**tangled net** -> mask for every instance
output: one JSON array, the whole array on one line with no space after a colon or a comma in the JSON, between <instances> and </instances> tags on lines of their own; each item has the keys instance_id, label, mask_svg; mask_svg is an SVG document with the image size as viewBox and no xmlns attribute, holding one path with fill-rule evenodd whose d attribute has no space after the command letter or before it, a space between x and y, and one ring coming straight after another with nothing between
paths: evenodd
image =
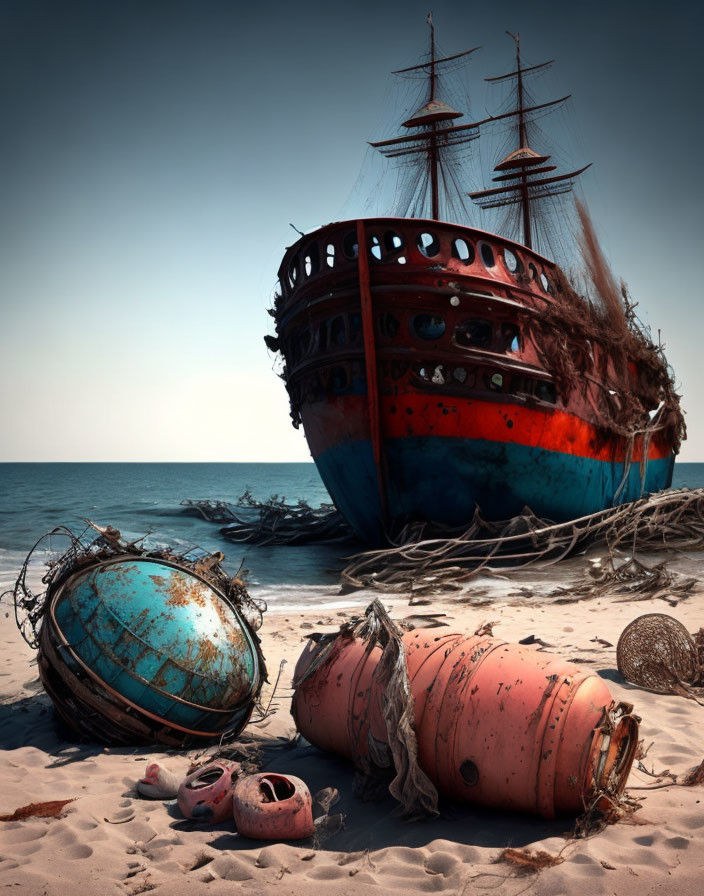
<instances>
[{"instance_id":1,"label":"tangled net","mask_svg":"<svg viewBox=\"0 0 704 896\"><path fill-rule=\"evenodd\" d=\"M46 606L47 595L55 590L61 582L80 569L117 556L147 557L174 563L194 573L207 581L230 601L256 632L261 626L267 603L250 596L243 581L238 575L230 576L221 566L224 556L219 552L211 554L199 548L193 548L183 554L169 547L148 549L138 543L144 539L128 542L111 526L101 527L89 521L86 527L79 535L63 525L40 537L27 555L13 589L1 596L13 596L16 623L25 641L35 650L39 644L39 631ZM40 578L41 588L34 584L32 571L37 562L46 570ZM58 536L64 542L60 552L55 549L53 542Z\"/></svg>"},{"instance_id":2,"label":"tangled net","mask_svg":"<svg viewBox=\"0 0 704 896\"><path fill-rule=\"evenodd\" d=\"M355 757L357 772L354 789L356 794L364 799L378 799L387 791L399 802L404 817L409 820L438 815L438 794L436 788L419 764L417 740L414 728L414 713L406 657L402 636L406 627L393 621L380 601L376 599L366 608L364 616L353 618L342 625L337 633L315 637L315 655L303 674L293 680L294 689L300 687L333 657L340 640L361 638L365 643L367 652L371 652L376 645L382 648L382 656L373 674L373 681L378 682L384 697L382 713L387 731L388 743L380 743L369 733L368 752L362 750Z\"/></svg>"},{"instance_id":3,"label":"tangled net","mask_svg":"<svg viewBox=\"0 0 704 896\"><path fill-rule=\"evenodd\" d=\"M326 544L353 540L352 531L340 513L330 504L322 504L317 509L302 500L294 504L287 504L285 498L274 495L266 502L257 502L247 489L234 505L223 501L197 501L185 500L181 502L187 511L201 516L208 521L227 524L220 531L225 538L236 543L246 543L260 545L295 545L315 543Z\"/></svg>"},{"instance_id":4,"label":"tangled net","mask_svg":"<svg viewBox=\"0 0 704 896\"><path fill-rule=\"evenodd\" d=\"M691 687L702 682L702 669L697 645L685 627L672 617L662 614L645 614L632 621L622 633L617 646L617 663L619 671L628 681L658 693L691 696Z\"/></svg>"},{"instance_id":5,"label":"tangled net","mask_svg":"<svg viewBox=\"0 0 704 896\"><path fill-rule=\"evenodd\" d=\"M636 550L698 549L704 547L704 489L665 490L631 503L608 509L569 522L556 524L541 520L528 510L509 522L489 523L477 511L469 527L461 532L446 530L439 534L428 524L415 524L404 529L391 547L361 553L351 557L340 578L343 590L370 588L386 593L427 593L461 589L467 581L482 571L521 569L536 564L553 565L579 548L604 542L611 553L625 544L633 554ZM662 564L649 568L633 558L629 566L616 567L611 560L611 577L624 589L628 580L660 585L685 593L695 585L694 581L677 582ZM610 584L608 568L600 585Z\"/></svg>"}]
</instances>

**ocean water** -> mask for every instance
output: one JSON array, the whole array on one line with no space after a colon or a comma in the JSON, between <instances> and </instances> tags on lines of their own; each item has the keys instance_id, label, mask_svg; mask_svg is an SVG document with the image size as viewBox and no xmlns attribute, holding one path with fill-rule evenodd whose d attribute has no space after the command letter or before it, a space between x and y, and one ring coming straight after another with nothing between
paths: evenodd
<instances>
[{"instance_id":1,"label":"ocean water","mask_svg":"<svg viewBox=\"0 0 704 896\"><path fill-rule=\"evenodd\" d=\"M219 534L219 525L186 514L180 504L185 499L234 501L248 489L255 498L263 501L275 494L293 503L303 498L315 507L330 500L313 462L269 464L116 464L112 463L0 464L0 592L12 586L26 554L40 536L61 524L81 533L87 518L100 525L111 524L132 540L149 533L148 542L183 549L198 546L210 551L220 550L226 555L225 567L233 573L243 562L250 593L283 607L312 603L337 580L337 573L350 546L262 547L229 543Z\"/></svg>"},{"instance_id":2,"label":"ocean water","mask_svg":"<svg viewBox=\"0 0 704 896\"><path fill-rule=\"evenodd\" d=\"M132 539L149 533L149 542L181 548L197 545L209 551L221 550L226 556L225 567L234 572L242 562L247 570L250 593L282 608L314 603L335 584L349 546L262 547L230 544L219 533L219 525L185 514L180 504L183 499L209 499L233 502L248 489L257 500L265 500L275 493L293 503L302 498L315 506L330 499L313 463L241 464L0 464L0 593L13 584L25 555L41 535L62 523L80 533L87 518L101 525L110 524ZM704 464L675 464L673 487L704 487Z\"/></svg>"}]
</instances>

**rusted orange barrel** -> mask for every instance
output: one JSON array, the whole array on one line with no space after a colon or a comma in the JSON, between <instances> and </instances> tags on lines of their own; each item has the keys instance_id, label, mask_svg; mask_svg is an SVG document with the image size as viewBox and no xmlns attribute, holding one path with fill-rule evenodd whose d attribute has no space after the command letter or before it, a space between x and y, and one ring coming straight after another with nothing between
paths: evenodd
<instances>
[{"instance_id":1,"label":"rusted orange barrel","mask_svg":"<svg viewBox=\"0 0 704 896\"><path fill-rule=\"evenodd\" d=\"M437 633L437 629L418 629L403 635L414 712L419 764L441 793L458 800L535 813L547 817L580 811L603 790L616 797L623 791L637 745L638 725L629 705L615 706L607 686L599 677L558 658L486 636ZM384 693L373 675L382 651L350 636L340 636L322 663L317 645L310 643L299 659L295 672L292 711L301 734L314 745L355 760L368 755L370 739L386 742L387 735L382 713Z\"/></svg>"}]
</instances>

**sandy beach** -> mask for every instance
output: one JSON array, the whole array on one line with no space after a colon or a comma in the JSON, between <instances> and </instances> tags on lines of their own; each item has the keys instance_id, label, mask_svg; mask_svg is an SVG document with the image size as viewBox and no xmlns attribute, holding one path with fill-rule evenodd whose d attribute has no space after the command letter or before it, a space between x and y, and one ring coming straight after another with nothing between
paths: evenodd
<instances>
[{"instance_id":1,"label":"sandy beach","mask_svg":"<svg viewBox=\"0 0 704 896\"><path fill-rule=\"evenodd\" d=\"M8 605L1 607L0 738L3 771L0 814L36 801L73 799L62 817L0 823L0 885L5 893L55 895L79 889L82 896L102 894L222 894L240 891L267 894L438 892L458 894L495 891L505 896L575 894L693 894L703 892L701 832L704 827L704 786L643 789L656 781L634 767L628 782L630 795L644 798L631 823L621 822L586 840L569 839L573 818L545 819L443 803L439 819L407 824L394 815L394 802L362 803L352 795L353 767L300 741L272 748L296 735L289 709L290 683L295 663L311 631L334 631L343 619L362 611L372 595L360 592L346 597L349 607L266 614L261 636L272 682L285 659L273 715L246 731L271 742L265 751L269 770L287 771L304 779L313 793L327 785L339 789L341 800L332 811L345 813L344 829L295 844L257 842L238 837L231 822L203 828L182 820L175 802L141 800L133 789L150 761L157 760L182 773L199 750L178 753L144 749L112 749L76 743L56 725L51 704L38 679L35 655L22 641ZM495 636L512 642L534 634L553 653L597 671L606 681L615 699L635 703L650 770L683 773L703 760L702 707L693 700L650 693L624 682L616 668L616 644L621 631L634 618L649 611L671 614L694 633L704 622L704 585L673 606L667 596L637 601L614 593L565 605L551 604L546 596L557 584L555 570L535 571L506 578L478 578L464 594L432 598L432 605L408 607L408 596L384 600L396 620L422 613L443 613L449 630L472 632L483 622L493 621ZM544 851L564 861L539 872L522 873L496 858L508 847ZM704 556L688 556L671 563L671 569L701 578ZM583 560L561 567L561 578L582 568ZM335 589L330 589L329 602L341 601ZM265 705L272 691L269 685L262 696Z\"/></svg>"}]
</instances>

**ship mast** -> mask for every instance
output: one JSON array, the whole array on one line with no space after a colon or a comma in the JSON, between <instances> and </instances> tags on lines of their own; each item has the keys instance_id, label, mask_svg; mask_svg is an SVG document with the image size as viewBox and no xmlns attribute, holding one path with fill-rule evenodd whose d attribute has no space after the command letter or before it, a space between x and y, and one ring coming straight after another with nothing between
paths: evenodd
<instances>
[{"instance_id":1,"label":"ship mast","mask_svg":"<svg viewBox=\"0 0 704 896\"><path fill-rule=\"evenodd\" d=\"M448 125L455 119L462 117L463 113L456 110L437 98L439 77L444 64L467 56L476 51L479 47L448 56L438 58L436 54L435 31L431 12L427 20L430 30L430 46L429 57L426 62L393 72L399 76L414 72L421 72L427 75L427 100L403 126L413 132L404 136L369 144L378 149L388 158L410 157L409 162L419 161L426 166L425 174L430 190L431 217L437 220L440 216L440 179L446 180L443 173L443 158L449 148L467 143L479 136L476 124L457 126Z\"/></svg>"},{"instance_id":2,"label":"ship mast","mask_svg":"<svg viewBox=\"0 0 704 896\"><path fill-rule=\"evenodd\" d=\"M520 58L520 35L506 32L515 39L516 47L517 92L519 119L519 146L523 147L528 145L524 108L523 75ZM530 216L530 204L528 190L526 168L521 169L521 197L524 243L528 248L532 248L532 238Z\"/></svg>"},{"instance_id":3,"label":"ship mast","mask_svg":"<svg viewBox=\"0 0 704 896\"><path fill-rule=\"evenodd\" d=\"M439 214L438 157L437 138L436 134L437 122L433 121L431 125L431 133L429 145L429 156L431 176L431 196L432 218L438 220ZM436 80L435 67L435 43L434 26L431 12L429 16L430 36L430 71L429 75L430 83L430 104L435 102L435 84Z\"/></svg>"},{"instance_id":4,"label":"ship mast","mask_svg":"<svg viewBox=\"0 0 704 896\"><path fill-rule=\"evenodd\" d=\"M570 97L539 105L525 107L524 74L545 70L552 65L552 61L526 67L521 66L520 35L507 32L516 44L516 71L484 80L494 83L515 79L517 91L517 108L513 111L486 121L491 121L514 115L518 120L518 148L497 164L494 170L499 174L492 180L506 185L474 192L467 194L484 209L488 209L520 204L524 246L533 249L534 237L532 217L532 203L538 200L567 193L573 189L573 179L591 166L589 164L578 170L549 177L537 178L536 175L549 173L556 170L557 166L545 164L551 159L550 155L542 155L530 148L528 136L528 113L559 104Z\"/></svg>"}]
</instances>

